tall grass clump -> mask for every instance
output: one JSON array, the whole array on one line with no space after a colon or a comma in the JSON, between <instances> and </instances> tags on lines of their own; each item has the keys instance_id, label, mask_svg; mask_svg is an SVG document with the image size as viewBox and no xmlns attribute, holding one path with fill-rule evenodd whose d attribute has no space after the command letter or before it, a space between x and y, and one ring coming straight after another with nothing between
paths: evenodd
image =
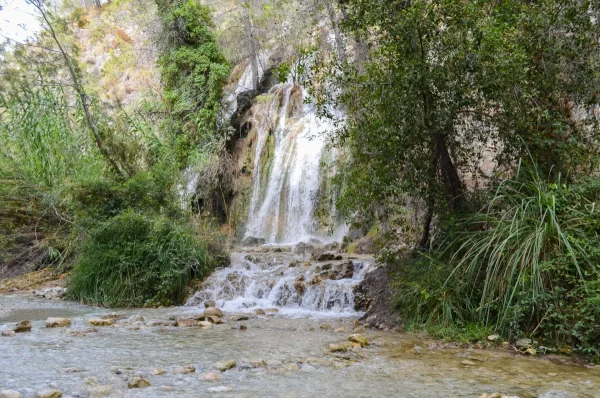
<instances>
[{"instance_id":1,"label":"tall grass clump","mask_svg":"<svg viewBox=\"0 0 600 398\"><path fill-rule=\"evenodd\" d=\"M534 166L519 168L515 176L501 182L488 192L489 202L477 213L454 218L441 223L439 235L445 237L431 253L414 254L402 268L396 282L398 287L398 303L406 318L414 322L432 325L478 324L500 332L510 338L532 336L557 345L568 345L583 352L597 355L600 342L600 282L600 210L597 203L600 198L600 182L590 178L569 184L557 177L552 179L544 178Z\"/></svg>"},{"instance_id":2,"label":"tall grass clump","mask_svg":"<svg viewBox=\"0 0 600 398\"><path fill-rule=\"evenodd\" d=\"M210 240L200 236L190 225L182 224L165 218L149 216L131 211L126 211L108 220L92 230L83 250L83 254L72 273L68 289L68 297L84 303L111 307L118 306L170 305L183 303L186 296L186 288L192 279L205 277L220 261Z\"/></svg>"}]
</instances>

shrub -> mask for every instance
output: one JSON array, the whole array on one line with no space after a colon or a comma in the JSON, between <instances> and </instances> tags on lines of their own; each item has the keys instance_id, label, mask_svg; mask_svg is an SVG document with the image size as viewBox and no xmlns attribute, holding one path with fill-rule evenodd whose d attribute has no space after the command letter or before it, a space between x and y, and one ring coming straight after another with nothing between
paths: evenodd
<instances>
[{"instance_id":1,"label":"shrub","mask_svg":"<svg viewBox=\"0 0 600 398\"><path fill-rule=\"evenodd\" d=\"M124 306L163 305L181 304L186 296L186 286L193 278L202 278L224 259L213 239L205 237L199 238L193 228L156 216L149 216L131 211L127 211L110 219L94 229L84 247L82 256L72 273L68 289L68 294L70 298L89 304L108 306Z\"/></svg>"},{"instance_id":2,"label":"shrub","mask_svg":"<svg viewBox=\"0 0 600 398\"><path fill-rule=\"evenodd\" d=\"M439 235L447 237L430 256L422 253L405 260L396 283L398 290L397 300L405 319L426 324L451 325L467 325L475 322L501 332L507 337L514 338L524 335L535 337L551 344L566 344L583 353L597 355L600 342L600 288L599 280L600 248L600 211L596 203L600 197L600 182L591 179L572 184L563 183L559 177L549 182L540 175L535 167L521 168L514 177L500 183L490 194L490 202L478 213L460 217L450 222L446 220Z\"/></svg>"}]
</instances>

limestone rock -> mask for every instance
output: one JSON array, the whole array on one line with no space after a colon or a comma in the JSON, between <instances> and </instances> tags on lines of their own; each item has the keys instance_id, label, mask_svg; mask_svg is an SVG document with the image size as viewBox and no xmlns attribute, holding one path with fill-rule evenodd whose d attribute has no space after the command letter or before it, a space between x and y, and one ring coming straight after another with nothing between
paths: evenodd
<instances>
[{"instance_id":1,"label":"limestone rock","mask_svg":"<svg viewBox=\"0 0 600 398\"><path fill-rule=\"evenodd\" d=\"M224 316L222 310L216 307L209 307L205 309L204 314L206 317L215 316L221 318Z\"/></svg>"},{"instance_id":2,"label":"limestone rock","mask_svg":"<svg viewBox=\"0 0 600 398\"><path fill-rule=\"evenodd\" d=\"M216 302L213 300L206 300L204 303L205 308L216 307Z\"/></svg>"},{"instance_id":3,"label":"limestone rock","mask_svg":"<svg viewBox=\"0 0 600 398\"><path fill-rule=\"evenodd\" d=\"M354 334L350 336L349 336L348 340L355 343L360 344L361 347L364 347L369 345L369 344L366 338L360 334Z\"/></svg>"},{"instance_id":4,"label":"limestone rock","mask_svg":"<svg viewBox=\"0 0 600 398\"><path fill-rule=\"evenodd\" d=\"M46 328L65 327L70 327L71 325L71 319L67 318L53 317L48 317L45 324Z\"/></svg>"},{"instance_id":5,"label":"limestone rock","mask_svg":"<svg viewBox=\"0 0 600 398\"><path fill-rule=\"evenodd\" d=\"M214 372L209 372L207 373L201 374L199 378L203 381L215 381L220 379L221 377L218 373Z\"/></svg>"},{"instance_id":6,"label":"limestone rock","mask_svg":"<svg viewBox=\"0 0 600 398\"><path fill-rule=\"evenodd\" d=\"M213 326L214 325L210 322L206 321L199 321L198 324L201 328L212 328Z\"/></svg>"},{"instance_id":7,"label":"limestone rock","mask_svg":"<svg viewBox=\"0 0 600 398\"><path fill-rule=\"evenodd\" d=\"M255 309L254 312L258 315L265 315L265 311L263 309L257 308L259 309Z\"/></svg>"},{"instance_id":8,"label":"limestone rock","mask_svg":"<svg viewBox=\"0 0 600 398\"><path fill-rule=\"evenodd\" d=\"M17 333L13 330L3 330L2 332L2 336L6 337L10 337L15 335Z\"/></svg>"},{"instance_id":9,"label":"limestone rock","mask_svg":"<svg viewBox=\"0 0 600 398\"><path fill-rule=\"evenodd\" d=\"M265 244L266 242L266 240L262 238L259 238L250 236L246 238L245 238L242 243L243 246L260 246Z\"/></svg>"},{"instance_id":10,"label":"limestone rock","mask_svg":"<svg viewBox=\"0 0 600 398\"><path fill-rule=\"evenodd\" d=\"M219 386L217 387L211 387L207 389L207 391L212 392L228 392L233 390L229 387L223 386Z\"/></svg>"},{"instance_id":11,"label":"limestone rock","mask_svg":"<svg viewBox=\"0 0 600 398\"><path fill-rule=\"evenodd\" d=\"M31 330L31 325L30 321L26 320L24 320L19 322L11 329L16 333L18 333L27 332Z\"/></svg>"},{"instance_id":12,"label":"limestone rock","mask_svg":"<svg viewBox=\"0 0 600 398\"><path fill-rule=\"evenodd\" d=\"M346 343L341 343L337 344L330 344L329 347L329 351L333 353L342 352L346 352L351 345L352 344Z\"/></svg>"},{"instance_id":13,"label":"limestone rock","mask_svg":"<svg viewBox=\"0 0 600 398\"><path fill-rule=\"evenodd\" d=\"M236 367L237 362L234 360L222 360L224 361L219 361L215 363L215 367L219 370L223 372Z\"/></svg>"},{"instance_id":14,"label":"limestone rock","mask_svg":"<svg viewBox=\"0 0 600 398\"><path fill-rule=\"evenodd\" d=\"M132 389L133 388L143 388L148 387L151 385L149 381L139 376L135 376L128 380L128 388Z\"/></svg>"},{"instance_id":15,"label":"limestone rock","mask_svg":"<svg viewBox=\"0 0 600 398\"><path fill-rule=\"evenodd\" d=\"M123 318L124 317L122 314L116 313L108 313L100 316L101 319L109 319L118 320Z\"/></svg>"},{"instance_id":16,"label":"limestone rock","mask_svg":"<svg viewBox=\"0 0 600 398\"><path fill-rule=\"evenodd\" d=\"M303 242L299 242L294 248L294 253L297 254L303 255L312 253L313 249L314 251L314 246Z\"/></svg>"},{"instance_id":17,"label":"limestone rock","mask_svg":"<svg viewBox=\"0 0 600 398\"><path fill-rule=\"evenodd\" d=\"M186 366L183 366L177 367L173 370L173 374L187 374L194 373L196 370L194 366L190 365Z\"/></svg>"},{"instance_id":18,"label":"limestone rock","mask_svg":"<svg viewBox=\"0 0 600 398\"><path fill-rule=\"evenodd\" d=\"M497 334L492 334L487 337L487 340L491 342L497 341L501 337Z\"/></svg>"},{"instance_id":19,"label":"limestone rock","mask_svg":"<svg viewBox=\"0 0 600 398\"><path fill-rule=\"evenodd\" d=\"M167 372L163 369L159 369L161 368L157 369L154 369L152 373L154 375L161 375L166 373Z\"/></svg>"},{"instance_id":20,"label":"limestone rock","mask_svg":"<svg viewBox=\"0 0 600 398\"><path fill-rule=\"evenodd\" d=\"M527 338L524 338L520 339L515 342L515 346L518 348L522 348L524 349L529 348L532 346L533 342L531 339Z\"/></svg>"},{"instance_id":21,"label":"limestone rock","mask_svg":"<svg viewBox=\"0 0 600 398\"><path fill-rule=\"evenodd\" d=\"M37 297L49 299L58 299L63 298L66 294L66 288L60 287L52 287L54 288L50 288L39 290L35 290L31 293Z\"/></svg>"},{"instance_id":22,"label":"limestone rock","mask_svg":"<svg viewBox=\"0 0 600 398\"><path fill-rule=\"evenodd\" d=\"M473 361L469 360L465 360L461 361L461 364L467 366L474 366L477 364Z\"/></svg>"},{"instance_id":23,"label":"limestone rock","mask_svg":"<svg viewBox=\"0 0 600 398\"><path fill-rule=\"evenodd\" d=\"M138 314L137 314L130 316L127 320L128 323L140 322L144 322L144 317Z\"/></svg>"},{"instance_id":24,"label":"limestone rock","mask_svg":"<svg viewBox=\"0 0 600 398\"><path fill-rule=\"evenodd\" d=\"M265 313L267 313L274 314L279 312L279 309L275 308L267 308L269 309L265 309Z\"/></svg>"},{"instance_id":25,"label":"limestone rock","mask_svg":"<svg viewBox=\"0 0 600 398\"><path fill-rule=\"evenodd\" d=\"M62 397L62 391L58 390L59 389L47 388L49 389L45 389L38 392L34 395L34 398L58 398Z\"/></svg>"},{"instance_id":26,"label":"limestone rock","mask_svg":"<svg viewBox=\"0 0 600 398\"><path fill-rule=\"evenodd\" d=\"M147 323L148 328L149 327L162 327L177 326L177 322L176 321L166 320L168 321L154 320Z\"/></svg>"},{"instance_id":27,"label":"limestone rock","mask_svg":"<svg viewBox=\"0 0 600 398\"><path fill-rule=\"evenodd\" d=\"M22 398L23 396L20 392L13 390L3 390L1 391L0 392L0 398Z\"/></svg>"},{"instance_id":28,"label":"limestone rock","mask_svg":"<svg viewBox=\"0 0 600 398\"><path fill-rule=\"evenodd\" d=\"M88 320L88 324L90 325L99 327L100 326L109 326L114 324L116 320L112 319L106 319L96 318L92 318Z\"/></svg>"},{"instance_id":29,"label":"limestone rock","mask_svg":"<svg viewBox=\"0 0 600 398\"><path fill-rule=\"evenodd\" d=\"M198 321L192 318L178 318L176 322L178 327L191 327L198 326Z\"/></svg>"}]
</instances>

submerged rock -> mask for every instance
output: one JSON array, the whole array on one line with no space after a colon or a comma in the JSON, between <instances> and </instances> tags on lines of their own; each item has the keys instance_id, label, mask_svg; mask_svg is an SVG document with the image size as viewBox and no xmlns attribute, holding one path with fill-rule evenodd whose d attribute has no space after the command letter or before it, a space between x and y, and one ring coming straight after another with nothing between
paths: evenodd
<instances>
[{"instance_id":1,"label":"submerged rock","mask_svg":"<svg viewBox=\"0 0 600 398\"><path fill-rule=\"evenodd\" d=\"M65 327L70 327L71 325L71 319L67 318L52 317L48 317L45 324L46 328Z\"/></svg>"},{"instance_id":2,"label":"submerged rock","mask_svg":"<svg viewBox=\"0 0 600 398\"><path fill-rule=\"evenodd\" d=\"M88 320L88 324L94 326L100 327L101 326L109 326L114 324L116 320L112 319L111 319L92 318Z\"/></svg>"},{"instance_id":3,"label":"submerged rock","mask_svg":"<svg viewBox=\"0 0 600 398\"><path fill-rule=\"evenodd\" d=\"M215 363L215 367L219 370L223 372L231 369L236 367L237 362L235 361L237 360L222 360L224 361L219 361Z\"/></svg>"},{"instance_id":4,"label":"submerged rock","mask_svg":"<svg viewBox=\"0 0 600 398\"><path fill-rule=\"evenodd\" d=\"M108 319L119 320L123 318L124 317L122 314L116 313L108 313L100 316L101 319Z\"/></svg>"},{"instance_id":5,"label":"submerged rock","mask_svg":"<svg viewBox=\"0 0 600 398\"><path fill-rule=\"evenodd\" d=\"M128 388L132 389L133 388L145 388L150 386L151 385L149 381L139 376L135 376L128 380Z\"/></svg>"},{"instance_id":6,"label":"submerged rock","mask_svg":"<svg viewBox=\"0 0 600 398\"><path fill-rule=\"evenodd\" d=\"M173 370L173 374L188 374L193 373L197 370L196 369L194 366L190 365L186 366L182 366L178 367Z\"/></svg>"},{"instance_id":7,"label":"submerged rock","mask_svg":"<svg viewBox=\"0 0 600 398\"><path fill-rule=\"evenodd\" d=\"M219 386L217 387L211 387L207 389L207 391L212 392L228 392L233 390L229 387L223 386Z\"/></svg>"},{"instance_id":8,"label":"submerged rock","mask_svg":"<svg viewBox=\"0 0 600 398\"><path fill-rule=\"evenodd\" d=\"M62 391L58 390L59 389L47 388L49 389L45 389L38 392L34 395L34 398L58 398L62 397Z\"/></svg>"},{"instance_id":9,"label":"submerged rock","mask_svg":"<svg viewBox=\"0 0 600 398\"><path fill-rule=\"evenodd\" d=\"M299 242L294 248L293 252L300 255L311 254L314 249L314 246L303 242Z\"/></svg>"},{"instance_id":10,"label":"submerged rock","mask_svg":"<svg viewBox=\"0 0 600 398\"><path fill-rule=\"evenodd\" d=\"M166 373L166 370L162 369L158 368L160 369L154 369L152 372L153 375L161 375Z\"/></svg>"},{"instance_id":11,"label":"submerged rock","mask_svg":"<svg viewBox=\"0 0 600 398\"><path fill-rule=\"evenodd\" d=\"M199 322L192 318L178 318L176 322L176 326L181 327L191 327L198 326L198 324Z\"/></svg>"},{"instance_id":12,"label":"submerged rock","mask_svg":"<svg viewBox=\"0 0 600 398\"><path fill-rule=\"evenodd\" d=\"M198 377L203 381L215 381L220 379L221 377L220 375L214 372L209 372L207 373L202 374Z\"/></svg>"},{"instance_id":13,"label":"submerged rock","mask_svg":"<svg viewBox=\"0 0 600 398\"><path fill-rule=\"evenodd\" d=\"M212 328L213 326L213 324L211 322L207 321L199 321L198 324L201 328Z\"/></svg>"},{"instance_id":14,"label":"submerged rock","mask_svg":"<svg viewBox=\"0 0 600 398\"><path fill-rule=\"evenodd\" d=\"M360 334L354 334L350 336L349 336L348 340L355 343L360 344L361 347L364 347L369 345L369 344L366 338Z\"/></svg>"},{"instance_id":15,"label":"submerged rock","mask_svg":"<svg viewBox=\"0 0 600 398\"><path fill-rule=\"evenodd\" d=\"M144 317L138 314L130 316L127 320L128 323L143 322L145 321Z\"/></svg>"},{"instance_id":16,"label":"submerged rock","mask_svg":"<svg viewBox=\"0 0 600 398\"><path fill-rule=\"evenodd\" d=\"M260 309L255 309L254 312L258 315L265 315L265 311L264 310L259 308Z\"/></svg>"},{"instance_id":17,"label":"submerged rock","mask_svg":"<svg viewBox=\"0 0 600 398\"><path fill-rule=\"evenodd\" d=\"M1 391L0 392L0 398L22 398L23 396L20 392L13 390L3 390Z\"/></svg>"},{"instance_id":18,"label":"submerged rock","mask_svg":"<svg viewBox=\"0 0 600 398\"><path fill-rule=\"evenodd\" d=\"M24 320L19 322L12 327L12 330L16 333L29 332L31 329L31 324L29 320Z\"/></svg>"}]
</instances>

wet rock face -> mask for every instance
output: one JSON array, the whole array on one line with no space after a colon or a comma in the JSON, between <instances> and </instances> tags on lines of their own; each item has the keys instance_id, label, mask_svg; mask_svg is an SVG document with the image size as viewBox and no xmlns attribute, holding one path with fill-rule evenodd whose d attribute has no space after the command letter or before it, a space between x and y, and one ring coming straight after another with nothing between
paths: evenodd
<instances>
[{"instance_id":1,"label":"wet rock face","mask_svg":"<svg viewBox=\"0 0 600 398\"><path fill-rule=\"evenodd\" d=\"M18 333L29 332L31 329L31 325L30 321L26 320L24 320L19 322L12 327L12 331L16 332L14 333Z\"/></svg>"},{"instance_id":2,"label":"wet rock face","mask_svg":"<svg viewBox=\"0 0 600 398\"><path fill-rule=\"evenodd\" d=\"M356 311L360 311L365 313L362 319L367 322L370 326L382 329L385 328L394 328L400 326L401 320L397 312L394 308L393 299L393 291L391 285L391 278L386 267L382 267L367 274L362 282L354 287L354 305Z\"/></svg>"},{"instance_id":3,"label":"wet rock face","mask_svg":"<svg viewBox=\"0 0 600 398\"><path fill-rule=\"evenodd\" d=\"M264 245L266 242L266 240L262 238L254 237L250 236L246 238L245 238L242 243L243 246L251 247Z\"/></svg>"}]
</instances>

